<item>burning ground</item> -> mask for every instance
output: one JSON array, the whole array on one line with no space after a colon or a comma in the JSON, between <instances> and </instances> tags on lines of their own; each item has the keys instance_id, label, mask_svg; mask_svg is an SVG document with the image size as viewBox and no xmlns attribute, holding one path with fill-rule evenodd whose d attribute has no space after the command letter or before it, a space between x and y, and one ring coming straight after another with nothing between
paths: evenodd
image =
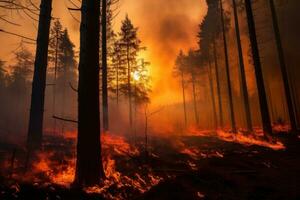
<instances>
[{"instance_id":1,"label":"burning ground","mask_svg":"<svg viewBox=\"0 0 300 200\"><path fill-rule=\"evenodd\" d=\"M103 157L105 173L107 178L101 186L79 190L72 187L75 170L75 138L71 137L67 138L52 136L45 137L43 150L28 159L25 151L15 146L7 144L1 144L1 188L0 199L118 199L272 199L282 197L279 199L296 199L300 197L299 189L299 147L299 140L286 135L278 136L271 142L264 141L261 137L251 138L241 134L233 137L226 133L197 132L192 130L186 136L151 136L146 154L144 143L144 138L126 138L110 134L103 137Z\"/></svg>"}]
</instances>

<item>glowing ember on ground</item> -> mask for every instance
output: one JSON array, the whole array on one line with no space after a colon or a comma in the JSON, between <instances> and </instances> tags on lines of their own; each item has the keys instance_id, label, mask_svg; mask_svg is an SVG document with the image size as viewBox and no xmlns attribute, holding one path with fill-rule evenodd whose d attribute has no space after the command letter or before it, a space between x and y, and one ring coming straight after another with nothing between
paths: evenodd
<instances>
[{"instance_id":1,"label":"glowing ember on ground","mask_svg":"<svg viewBox=\"0 0 300 200\"><path fill-rule=\"evenodd\" d=\"M271 141L271 142L261 139L256 138L250 135L245 135L239 132L235 134L222 131L217 131L218 137L226 141L239 143L245 145L256 145L270 148L276 150L280 150L285 149L285 146L279 141Z\"/></svg>"},{"instance_id":2,"label":"glowing ember on ground","mask_svg":"<svg viewBox=\"0 0 300 200\"><path fill-rule=\"evenodd\" d=\"M234 142L249 146L254 145L262 146L276 150L280 150L285 149L285 147L283 143L279 141L272 138L272 141L267 141L267 140L263 138L263 134L262 130L256 130L254 134L256 135L245 134L241 132L236 133L221 131L223 130L219 130L215 132L202 131L198 131L195 129L190 129L188 135L203 137L209 136L216 137L222 140L230 142Z\"/></svg>"}]
</instances>

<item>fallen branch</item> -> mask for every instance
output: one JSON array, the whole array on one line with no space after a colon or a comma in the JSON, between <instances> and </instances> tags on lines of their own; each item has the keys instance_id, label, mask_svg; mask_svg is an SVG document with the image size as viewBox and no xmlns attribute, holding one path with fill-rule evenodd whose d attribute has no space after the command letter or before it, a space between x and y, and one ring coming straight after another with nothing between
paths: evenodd
<instances>
[{"instance_id":1,"label":"fallen branch","mask_svg":"<svg viewBox=\"0 0 300 200\"><path fill-rule=\"evenodd\" d=\"M62 117L53 116L53 118L59 120L73 123L78 123L78 121L70 119L60 118Z\"/></svg>"}]
</instances>

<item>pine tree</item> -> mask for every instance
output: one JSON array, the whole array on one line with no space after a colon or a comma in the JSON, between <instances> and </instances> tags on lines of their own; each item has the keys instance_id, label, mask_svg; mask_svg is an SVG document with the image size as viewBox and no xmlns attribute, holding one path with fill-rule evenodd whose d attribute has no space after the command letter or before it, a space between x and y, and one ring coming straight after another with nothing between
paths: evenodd
<instances>
[{"instance_id":1,"label":"pine tree","mask_svg":"<svg viewBox=\"0 0 300 200\"><path fill-rule=\"evenodd\" d=\"M254 64L256 79L258 91L259 100L260 104L260 109L262 121L263 129L265 135L272 134L272 128L269 111L267 99L266 92L265 84L263 78L263 74L261 66L260 55L257 41L256 30L252 8L252 4L251 0L245 0L245 6L246 10L248 27L252 54L252 59Z\"/></svg>"},{"instance_id":2,"label":"pine tree","mask_svg":"<svg viewBox=\"0 0 300 200\"><path fill-rule=\"evenodd\" d=\"M57 19L53 24L50 30L49 50L48 51L48 61L50 65L49 67L53 70L53 83L52 102L52 114L55 115L56 113L56 96L57 80L57 75L59 70L61 66L61 64L59 61L59 57L62 53L60 47L63 32L63 28L59 20ZM56 119L53 119L54 124L53 125L53 132L56 133Z\"/></svg>"},{"instance_id":3,"label":"pine tree","mask_svg":"<svg viewBox=\"0 0 300 200\"><path fill-rule=\"evenodd\" d=\"M71 100L75 100L74 93L70 87L70 83L73 85L77 85L77 76L75 71L77 63L75 59L76 57L74 48L75 46L72 42L69 37L68 31L66 28L62 33L59 46L59 52L61 52L58 57L59 63L60 63L60 67L58 68L58 72L57 83L56 83L58 90L61 94L61 98L60 99L59 104L61 108L61 116L64 117L66 113L66 111L70 111L72 107L71 106L70 104L65 103ZM62 124L62 133L64 133L64 124Z\"/></svg>"},{"instance_id":4,"label":"pine tree","mask_svg":"<svg viewBox=\"0 0 300 200\"><path fill-rule=\"evenodd\" d=\"M77 151L76 170L76 174L74 183L80 186L92 186L100 183L100 182L105 176L102 162L100 128L99 81L99 60L100 24L99 20L100 16L100 1L82 0L81 13L80 42L79 80L78 87L78 132Z\"/></svg>"},{"instance_id":5,"label":"pine tree","mask_svg":"<svg viewBox=\"0 0 300 200\"><path fill-rule=\"evenodd\" d=\"M43 125L44 103L45 96L46 80L47 67L48 49L50 27L52 4L52 0L41 0L40 6L40 10L38 31L36 51L34 69L34 73L32 87L31 105L30 112L29 126L28 131L27 146L30 151L38 148L42 145Z\"/></svg>"},{"instance_id":6,"label":"pine tree","mask_svg":"<svg viewBox=\"0 0 300 200\"><path fill-rule=\"evenodd\" d=\"M199 68L199 55L196 54L198 53L192 50L189 50L188 54L185 59L186 64L188 73L191 78L192 87L193 101L194 109L194 113L195 117L196 125L199 126L199 120L197 104L196 85L197 80L198 72L197 68Z\"/></svg>"},{"instance_id":7,"label":"pine tree","mask_svg":"<svg viewBox=\"0 0 300 200\"><path fill-rule=\"evenodd\" d=\"M221 18L221 22L223 39L224 49L225 63L225 67L226 71L228 92L229 100L229 107L231 126L232 130L235 134L237 132L235 119L234 110L233 100L232 89L231 79L230 72L229 59L228 54L228 50L226 34L226 29L224 13L223 4L222 0L219 0L220 5L220 9L221 15L220 13Z\"/></svg>"},{"instance_id":8,"label":"pine tree","mask_svg":"<svg viewBox=\"0 0 300 200\"><path fill-rule=\"evenodd\" d=\"M186 68L184 60L185 59L185 55L184 55L182 50L181 49L176 59L175 64L174 72L176 76L179 76L181 80L182 93L183 101L184 121L185 127L187 127L187 116L186 107L185 84L185 80L184 76L185 74Z\"/></svg>"},{"instance_id":9,"label":"pine tree","mask_svg":"<svg viewBox=\"0 0 300 200\"><path fill-rule=\"evenodd\" d=\"M111 92L115 94L117 105L119 105L120 95L121 94L120 87L127 80L126 76L127 72L126 68L126 53L125 49L121 47L119 40L116 40L113 45L112 62L109 72L109 88Z\"/></svg>"},{"instance_id":10,"label":"pine tree","mask_svg":"<svg viewBox=\"0 0 300 200\"><path fill-rule=\"evenodd\" d=\"M129 112L129 119L130 129L132 129L133 122L132 109L132 72L133 74L136 69L137 63L137 57L138 53L141 49L141 45L140 47L141 42L138 38L137 36L137 32L138 28L134 27L131 21L128 16L127 14L124 21L123 19L122 23L121 30L119 34L120 39L119 42L120 48L126 52L125 55L126 55L125 60L126 58L127 76L127 84L125 85L121 85L122 89L127 96L128 96Z\"/></svg>"},{"instance_id":11,"label":"pine tree","mask_svg":"<svg viewBox=\"0 0 300 200\"><path fill-rule=\"evenodd\" d=\"M236 36L237 46L239 61L240 76L241 84L242 90L241 88L243 99L243 100L245 111L247 125L247 129L250 133L251 132L253 131L251 115L249 101L249 96L248 91L246 78L245 67L244 63L242 47L240 35L239 22L237 10L237 5L236 0L232 0L233 2L234 19L235 25Z\"/></svg>"},{"instance_id":12,"label":"pine tree","mask_svg":"<svg viewBox=\"0 0 300 200\"><path fill-rule=\"evenodd\" d=\"M281 72L282 74L283 82L285 93L286 100L288 108L288 112L290 120L291 130L294 132L298 131L297 130L297 122L294 107L292 92L291 82L289 79L288 73L288 69L286 65L285 57L281 39L281 34L279 28L278 22L278 18L275 5L274 0L269 0L270 7L272 16L273 27L276 43Z\"/></svg>"}]
</instances>

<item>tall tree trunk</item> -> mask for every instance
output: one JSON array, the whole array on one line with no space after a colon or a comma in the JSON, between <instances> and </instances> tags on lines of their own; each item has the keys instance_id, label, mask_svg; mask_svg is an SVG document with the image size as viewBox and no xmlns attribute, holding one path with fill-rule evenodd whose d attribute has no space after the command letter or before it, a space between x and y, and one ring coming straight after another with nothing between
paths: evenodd
<instances>
[{"instance_id":1,"label":"tall tree trunk","mask_svg":"<svg viewBox=\"0 0 300 200\"><path fill-rule=\"evenodd\" d=\"M288 113L290 121L291 128L293 132L297 131L297 122L293 104L293 100L292 93L290 85L290 83L288 75L288 71L285 60L284 52L282 44L280 31L279 28L278 21L274 0L269 0L270 4L274 32L279 59L280 66L284 85L285 93L286 100L288 109Z\"/></svg>"},{"instance_id":2,"label":"tall tree trunk","mask_svg":"<svg viewBox=\"0 0 300 200\"><path fill-rule=\"evenodd\" d=\"M226 69L227 83L228 88L229 104L230 117L232 130L235 134L237 132L236 127L236 125L234 113L233 101L232 90L230 72L229 65L228 50L226 36L225 24L224 19L224 13L222 0L220 0L221 17L222 29L223 38L224 46L224 52Z\"/></svg>"},{"instance_id":3,"label":"tall tree trunk","mask_svg":"<svg viewBox=\"0 0 300 200\"><path fill-rule=\"evenodd\" d=\"M196 87L195 80L196 82L194 75L194 74L193 72L192 78L192 82L193 96L194 110L196 125L199 126L199 119L197 105L196 89Z\"/></svg>"},{"instance_id":4,"label":"tall tree trunk","mask_svg":"<svg viewBox=\"0 0 300 200\"><path fill-rule=\"evenodd\" d=\"M221 91L220 83L219 72L219 68L217 54L215 39L213 45L215 67L216 78L217 90L218 97L219 109L219 113L220 127L222 128L224 127L223 112L222 100Z\"/></svg>"},{"instance_id":5,"label":"tall tree trunk","mask_svg":"<svg viewBox=\"0 0 300 200\"><path fill-rule=\"evenodd\" d=\"M208 74L210 88L211 96L212 108L213 112L213 116L214 120L215 130L217 130L218 123L217 122L217 116L216 109L215 96L213 84L212 71L211 61L209 57L208 61L209 59L209 64L207 72Z\"/></svg>"},{"instance_id":6,"label":"tall tree trunk","mask_svg":"<svg viewBox=\"0 0 300 200\"><path fill-rule=\"evenodd\" d=\"M181 80L182 88L183 102L184 116L185 128L187 128L187 118L186 105L185 90L184 76L184 72L182 70L181 73Z\"/></svg>"},{"instance_id":7,"label":"tall tree trunk","mask_svg":"<svg viewBox=\"0 0 300 200\"><path fill-rule=\"evenodd\" d=\"M118 61L119 63L117 64L116 71L116 96L117 106L119 106L119 72L120 61Z\"/></svg>"},{"instance_id":8,"label":"tall tree trunk","mask_svg":"<svg viewBox=\"0 0 300 200\"><path fill-rule=\"evenodd\" d=\"M245 0L245 4L247 16L248 25L250 41L251 45L252 53L254 64L255 71L259 98L261 115L263 127L263 130L265 134L272 134L272 129L269 111L264 82L260 59L259 50L257 41L256 30L253 13L252 8L251 0Z\"/></svg>"},{"instance_id":9,"label":"tall tree trunk","mask_svg":"<svg viewBox=\"0 0 300 200\"><path fill-rule=\"evenodd\" d=\"M31 105L30 112L29 126L28 131L27 146L29 150L33 150L38 148L42 145L43 125L44 103L45 96L46 80L47 67L48 55L48 48L50 27L51 17L52 4L52 0L41 0L39 21L37 41L35 60L34 69L34 73L32 87Z\"/></svg>"},{"instance_id":10,"label":"tall tree trunk","mask_svg":"<svg viewBox=\"0 0 300 200\"><path fill-rule=\"evenodd\" d=\"M80 51L79 72L78 95L78 134L77 151L76 174L74 184L81 186L89 186L98 184L105 175L102 164L100 135L99 88L99 34L100 24L99 20L100 16L100 1L82 0L81 13L80 40Z\"/></svg>"},{"instance_id":11,"label":"tall tree trunk","mask_svg":"<svg viewBox=\"0 0 300 200\"><path fill-rule=\"evenodd\" d=\"M245 67L244 63L242 47L240 35L239 22L237 11L236 2L236 0L231 0L233 1L233 5L235 24L236 38L237 42L239 59L240 73L241 80L242 94L245 112L246 118L247 129L250 133L251 132L253 131L251 115L250 107L249 102L249 98L247 85L246 78Z\"/></svg>"},{"instance_id":12,"label":"tall tree trunk","mask_svg":"<svg viewBox=\"0 0 300 200\"><path fill-rule=\"evenodd\" d=\"M129 47L127 47L127 68L128 66L127 73L128 73L127 76L128 93L128 97L129 109L129 117L130 131L132 131L133 122L132 115L132 96L131 79L131 68L129 56Z\"/></svg>"},{"instance_id":13,"label":"tall tree trunk","mask_svg":"<svg viewBox=\"0 0 300 200\"><path fill-rule=\"evenodd\" d=\"M108 103L108 97L107 78L107 13L107 0L102 0L102 15L101 19L102 29L102 73L102 97L103 117L103 127L104 131L108 131L109 129L109 122Z\"/></svg>"},{"instance_id":14,"label":"tall tree trunk","mask_svg":"<svg viewBox=\"0 0 300 200\"><path fill-rule=\"evenodd\" d=\"M57 80L58 58L58 48L59 36L59 32L60 31L56 30L56 36L55 53L55 62L54 77L53 94L53 115L57 114L56 113L56 88ZM53 129L54 134L56 134L56 119L52 119L54 120Z\"/></svg>"},{"instance_id":15,"label":"tall tree trunk","mask_svg":"<svg viewBox=\"0 0 300 200\"><path fill-rule=\"evenodd\" d=\"M276 121L277 119L277 112L275 115L275 107L274 107L272 94L270 86L270 82L268 81L266 81L265 85L267 95L268 93L269 100L268 98L270 105L270 112L271 110L270 114L271 112L270 118L271 120Z\"/></svg>"}]
</instances>

